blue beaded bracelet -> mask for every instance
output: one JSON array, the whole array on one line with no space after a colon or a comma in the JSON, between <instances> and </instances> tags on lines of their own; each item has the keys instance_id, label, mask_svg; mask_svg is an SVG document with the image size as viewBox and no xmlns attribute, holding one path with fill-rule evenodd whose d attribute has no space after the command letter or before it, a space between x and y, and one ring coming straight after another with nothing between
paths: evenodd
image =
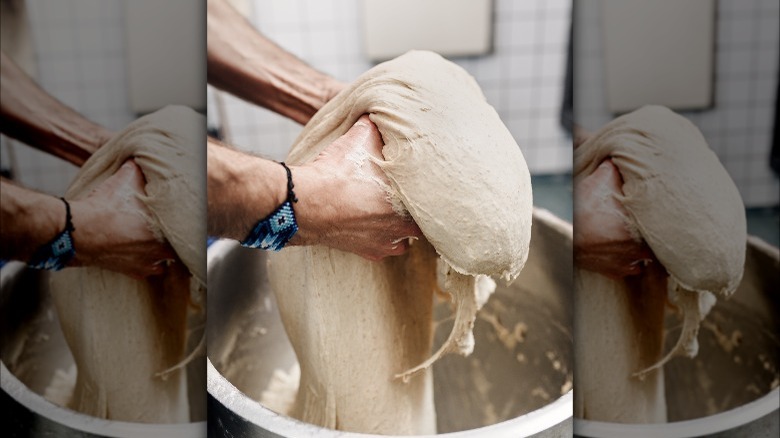
<instances>
[{"instance_id":1,"label":"blue beaded bracelet","mask_svg":"<svg viewBox=\"0 0 780 438\"><path fill-rule=\"evenodd\" d=\"M279 163L285 168L287 176L287 200L280 205L275 211L257 223L249 234L240 244L246 247L277 251L281 250L286 244L295 234L298 230L298 226L296 220L292 204L299 201L293 191L294 186L291 171L285 162Z\"/></svg>"},{"instance_id":2,"label":"blue beaded bracelet","mask_svg":"<svg viewBox=\"0 0 780 438\"><path fill-rule=\"evenodd\" d=\"M54 271L58 271L64 268L75 255L75 251L71 234L75 229L72 223L72 217L69 203L64 198L60 198L66 206L66 220L65 229L57 235L49 242L38 249L28 263L28 266L35 269L44 269Z\"/></svg>"}]
</instances>

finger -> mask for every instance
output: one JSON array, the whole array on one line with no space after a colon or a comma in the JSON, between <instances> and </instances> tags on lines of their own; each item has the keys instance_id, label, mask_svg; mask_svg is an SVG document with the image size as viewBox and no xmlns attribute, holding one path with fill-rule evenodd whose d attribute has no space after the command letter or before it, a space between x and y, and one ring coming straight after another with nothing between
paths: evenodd
<instances>
[{"instance_id":1,"label":"finger","mask_svg":"<svg viewBox=\"0 0 780 438\"><path fill-rule=\"evenodd\" d=\"M117 171L98 186L94 192L105 191L109 193L112 193L116 191L120 188L129 184L133 181L134 176L133 171L133 164L131 161L127 161L119 167Z\"/></svg>"},{"instance_id":2,"label":"finger","mask_svg":"<svg viewBox=\"0 0 780 438\"><path fill-rule=\"evenodd\" d=\"M153 258L156 260L177 260L177 254L171 245L166 241L154 252Z\"/></svg>"},{"instance_id":3,"label":"finger","mask_svg":"<svg viewBox=\"0 0 780 438\"><path fill-rule=\"evenodd\" d=\"M638 275L642 273L644 265L640 264L636 263L637 264L632 264L628 266L623 270L624 276L629 276Z\"/></svg>"},{"instance_id":4,"label":"finger","mask_svg":"<svg viewBox=\"0 0 780 438\"><path fill-rule=\"evenodd\" d=\"M361 148L365 150L371 155L381 158L381 139L375 126L370 120L367 115L363 115L357 121L348 131L323 150L316 158L314 162L327 161L338 161L342 160L352 151Z\"/></svg>"},{"instance_id":5,"label":"finger","mask_svg":"<svg viewBox=\"0 0 780 438\"><path fill-rule=\"evenodd\" d=\"M139 166L131 159L124 162L113 176L112 176L115 180L123 183L134 182L139 180L143 183L143 175L141 171Z\"/></svg>"},{"instance_id":6,"label":"finger","mask_svg":"<svg viewBox=\"0 0 780 438\"><path fill-rule=\"evenodd\" d=\"M385 257L377 254L372 253L370 254L360 254L362 257L368 260L374 262L378 262L380 261Z\"/></svg>"},{"instance_id":7,"label":"finger","mask_svg":"<svg viewBox=\"0 0 780 438\"><path fill-rule=\"evenodd\" d=\"M151 264L144 267L141 270L142 275L144 278L150 276L161 275L167 272L172 263L176 263L176 259L160 259Z\"/></svg>"},{"instance_id":8,"label":"finger","mask_svg":"<svg viewBox=\"0 0 780 438\"><path fill-rule=\"evenodd\" d=\"M639 262L647 263L652 261L655 257L653 252L651 248L649 247L645 241L642 241L640 248L636 256Z\"/></svg>"},{"instance_id":9,"label":"finger","mask_svg":"<svg viewBox=\"0 0 780 438\"><path fill-rule=\"evenodd\" d=\"M418 225L411 219L402 232L409 238L418 238L423 236L422 232Z\"/></svg>"},{"instance_id":10,"label":"finger","mask_svg":"<svg viewBox=\"0 0 780 438\"><path fill-rule=\"evenodd\" d=\"M149 268L147 272L147 276L149 276L160 275L164 273L167 268L167 263L166 265L165 260L160 260L160 261L154 264Z\"/></svg>"},{"instance_id":11,"label":"finger","mask_svg":"<svg viewBox=\"0 0 780 438\"><path fill-rule=\"evenodd\" d=\"M622 194L622 177L619 171L610 158L600 164L592 176L594 177L594 184L606 191Z\"/></svg>"},{"instance_id":12,"label":"finger","mask_svg":"<svg viewBox=\"0 0 780 438\"><path fill-rule=\"evenodd\" d=\"M392 242L383 248L377 248L365 253L359 253L362 257L371 261L376 262L380 261L389 256L396 256L404 254L408 250L409 246L408 240L403 238L398 241Z\"/></svg>"},{"instance_id":13,"label":"finger","mask_svg":"<svg viewBox=\"0 0 780 438\"><path fill-rule=\"evenodd\" d=\"M358 120L340 140L344 141L350 148L360 147L364 148L369 153L377 158L382 158L381 152L383 145L382 139L377 127L365 113Z\"/></svg>"},{"instance_id":14,"label":"finger","mask_svg":"<svg viewBox=\"0 0 780 438\"><path fill-rule=\"evenodd\" d=\"M102 192L110 196L120 192L128 193L128 191L144 192L145 180L142 171L134 161L128 160L111 176L102 183L95 192Z\"/></svg>"},{"instance_id":15,"label":"finger","mask_svg":"<svg viewBox=\"0 0 780 438\"><path fill-rule=\"evenodd\" d=\"M404 254L408 250L409 246L408 239L404 239L399 242L395 243L391 243L390 249L387 253L388 256L396 256Z\"/></svg>"},{"instance_id":16,"label":"finger","mask_svg":"<svg viewBox=\"0 0 780 438\"><path fill-rule=\"evenodd\" d=\"M127 171L131 173L132 177L129 182L129 185L134 188L143 193L145 192L146 179L141 168L132 159L125 162L121 167L128 170Z\"/></svg>"},{"instance_id":17,"label":"finger","mask_svg":"<svg viewBox=\"0 0 780 438\"><path fill-rule=\"evenodd\" d=\"M423 233L414 221L410 219L405 219L399 226L395 227L395 230L389 235L394 236L401 236L396 238L391 241L393 244L411 239L417 240L424 235Z\"/></svg>"}]
</instances>

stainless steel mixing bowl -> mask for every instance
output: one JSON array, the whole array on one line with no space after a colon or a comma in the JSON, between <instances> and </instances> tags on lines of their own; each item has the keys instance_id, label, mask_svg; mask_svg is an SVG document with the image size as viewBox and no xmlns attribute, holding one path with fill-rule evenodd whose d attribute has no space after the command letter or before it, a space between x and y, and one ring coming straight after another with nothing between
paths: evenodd
<instances>
[{"instance_id":1,"label":"stainless steel mixing bowl","mask_svg":"<svg viewBox=\"0 0 780 438\"><path fill-rule=\"evenodd\" d=\"M748 240L744 276L739 288L729 300L719 300L705 320L699 333L699 353L694 359L676 358L665 365L665 384L669 423L644 425L611 423L575 419L575 433L580 436L605 438L640 437L680 438L685 437L775 438L780 435L778 408L780 404L780 391L777 387L780 363L780 281L780 251L752 235ZM674 342L679 331L679 319L667 320L667 327L678 327L676 331L670 331L666 342Z\"/></svg>"},{"instance_id":2,"label":"stainless steel mixing bowl","mask_svg":"<svg viewBox=\"0 0 780 438\"><path fill-rule=\"evenodd\" d=\"M104 437L138 438L157 437L186 438L206 436L205 411L205 362L196 360L187 367L191 417L200 421L184 424L147 424L104 420L82 414L53 404L41 396L51 381L56 369L68 370L74 363L61 331L55 310L50 299L47 272L28 269L22 263L10 262L0 270L0 355L2 361L0 365L0 410L3 416L3 435L13 437L76 437L81 438Z\"/></svg>"},{"instance_id":3,"label":"stainless steel mixing bowl","mask_svg":"<svg viewBox=\"0 0 780 438\"><path fill-rule=\"evenodd\" d=\"M541 209L535 213L529 259L520 277L510 287L500 286L483 309L495 315L510 329L520 322L527 326L526 339L510 350L500 342L492 325L479 317L474 328L476 347L471 357L447 356L434 365L434 387L438 431L445 436L516 437L530 436L547 437L572 436L572 308L572 230L570 225ZM284 331L266 276L265 254L261 251L245 249L232 242L221 241L209 249L208 350L208 417L209 436L218 437L363 437L367 435L332 431L277 414L256 402L276 369L288 370L295 362L295 355ZM451 322L437 325L434 346L440 345L451 329ZM450 311L443 302L435 310L436 320L444 319ZM488 392L479 392L477 381L489 388Z\"/></svg>"}]
</instances>

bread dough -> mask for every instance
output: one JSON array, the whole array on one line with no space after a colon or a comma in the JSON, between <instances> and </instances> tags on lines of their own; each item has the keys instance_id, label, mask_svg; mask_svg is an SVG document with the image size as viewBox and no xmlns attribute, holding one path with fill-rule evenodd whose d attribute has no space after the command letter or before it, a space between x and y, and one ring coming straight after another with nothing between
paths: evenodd
<instances>
[{"instance_id":1,"label":"bread dough","mask_svg":"<svg viewBox=\"0 0 780 438\"><path fill-rule=\"evenodd\" d=\"M641 277L615 281L596 273L580 269L575 270L575 353L577 360L575 375L575 416L601 421L641 423L666 421L662 365L674 355L695 356L698 346L696 339L699 324L714 303L715 296L728 297L740 283L744 267L746 240L746 223L743 203L735 185L697 128L684 118L663 107L647 106L612 121L577 149L574 156L575 188L581 179L593 173L605 159L611 158L623 178L622 196L617 198L628 212L627 222L630 228L647 243L662 266L651 266ZM684 313L682 333L672 350L662 359L664 309L668 292L671 301Z\"/></svg>"},{"instance_id":2,"label":"bread dough","mask_svg":"<svg viewBox=\"0 0 780 438\"><path fill-rule=\"evenodd\" d=\"M141 200L151 212L149 225L170 243L182 262L173 264L166 275L143 280L134 279L118 273L93 267L70 268L51 274L51 290L63 332L77 365L77 380L70 408L97 417L131 422L170 423L190 421L185 369L181 368L160 374L184 360L188 307L191 300L201 301L205 290L205 170L202 146L205 136L205 121L202 116L185 107L169 107L137 120L103 146L83 165L66 194L67 199L77 199L87 196L93 188L115 173L127 159L133 158L143 172L147 183Z\"/></svg>"},{"instance_id":3,"label":"bread dough","mask_svg":"<svg viewBox=\"0 0 780 438\"><path fill-rule=\"evenodd\" d=\"M376 160L391 182L388 193L395 206L413 216L426 238L413 244L407 254L373 263L353 254L322 247L292 247L270 257L270 281L301 368L300 387L291 415L313 424L347 431L389 434L419 434L436 433L430 364L444 352L470 353L473 346L472 329L476 312L496 284L478 278L479 274L515 279L527 259L531 228L532 198L529 172L519 147L492 107L486 101L477 83L463 69L431 52L414 51L370 69L326 105L309 122L290 151L288 164L308 163L367 112L384 138L383 160ZM426 362L431 350L432 296L439 284L452 295L455 312L455 326L447 342Z\"/></svg>"}]
</instances>

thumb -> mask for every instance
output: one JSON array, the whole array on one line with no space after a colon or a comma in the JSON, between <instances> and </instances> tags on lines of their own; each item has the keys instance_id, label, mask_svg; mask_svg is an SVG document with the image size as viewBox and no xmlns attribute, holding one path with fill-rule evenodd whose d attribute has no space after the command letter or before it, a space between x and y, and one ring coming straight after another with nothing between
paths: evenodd
<instances>
[{"instance_id":1,"label":"thumb","mask_svg":"<svg viewBox=\"0 0 780 438\"><path fill-rule=\"evenodd\" d=\"M97 186L88 197L124 198L133 193L144 193L145 180L140 168L134 161L128 160L112 175Z\"/></svg>"},{"instance_id":2,"label":"thumb","mask_svg":"<svg viewBox=\"0 0 780 438\"><path fill-rule=\"evenodd\" d=\"M366 150L372 155L378 158L382 158L381 151L384 144L380 133L376 125L372 122L367 114L363 114L348 132L342 137L348 141L352 148L361 147Z\"/></svg>"},{"instance_id":3,"label":"thumb","mask_svg":"<svg viewBox=\"0 0 780 438\"><path fill-rule=\"evenodd\" d=\"M131 159L122 164L115 174L110 177L106 182L106 185L112 189L131 188L138 190L142 190L145 185L145 179L139 166Z\"/></svg>"},{"instance_id":4,"label":"thumb","mask_svg":"<svg viewBox=\"0 0 780 438\"><path fill-rule=\"evenodd\" d=\"M381 150L383 145L380 133L376 127L367 115L363 115L358 120L347 132L322 151L321 158L331 157L338 160L342 159L353 150L361 149L365 150L371 155L381 159Z\"/></svg>"}]
</instances>

